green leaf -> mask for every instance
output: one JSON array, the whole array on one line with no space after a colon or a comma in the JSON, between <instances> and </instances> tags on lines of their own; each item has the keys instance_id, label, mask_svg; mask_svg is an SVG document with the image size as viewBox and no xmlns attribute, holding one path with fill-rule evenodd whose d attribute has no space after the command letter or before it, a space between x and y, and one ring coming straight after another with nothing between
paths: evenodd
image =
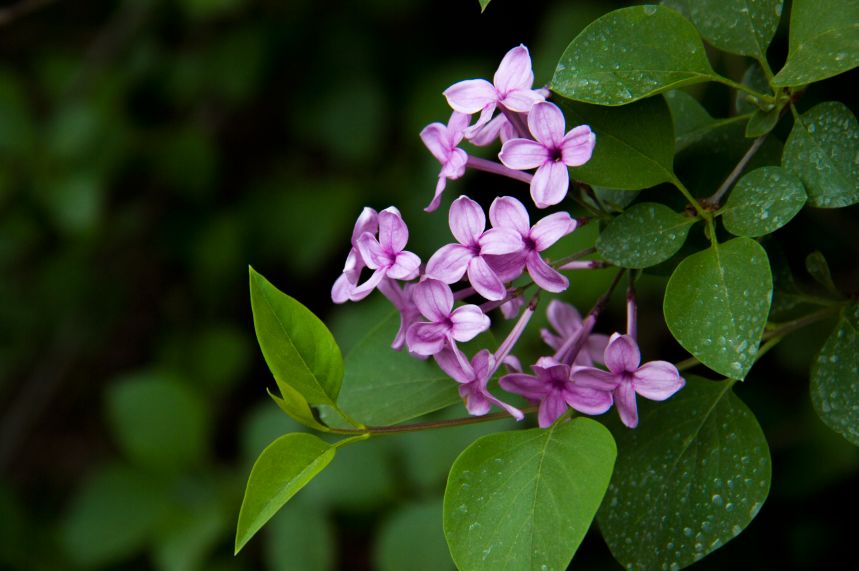
<instances>
[{"instance_id":1,"label":"green leaf","mask_svg":"<svg viewBox=\"0 0 859 571\"><path fill-rule=\"evenodd\" d=\"M610 433L599 423L588 418L576 418L547 428L498 433L480 438L464 450L451 468L444 499L444 528L449 548L458 568L476 571L503 569L565 569L589 527L602 499L611 476L616 452Z\"/></svg>"},{"instance_id":2,"label":"green leaf","mask_svg":"<svg viewBox=\"0 0 859 571\"><path fill-rule=\"evenodd\" d=\"M711 369L734 379L743 379L754 362L769 310L772 296L772 278L766 251L756 242L748 238L736 238L688 257L677 266L666 287L663 309L667 325L678 342L688 351Z\"/></svg>"},{"instance_id":3,"label":"green leaf","mask_svg":"<svg viewBox=\"0 0 859 571\"><path fill-rule=\"evenodd\" d=\"M811 376L811 397L816 412L826 425L855 445L859 446L859 350L859 304L855 303L844 309L835 328L822 347L812 367Z\"/></svg>"},{"instance_id":4,"label":"green leaf","mask_svg":"<svg viewBox=\"0 0 859 571\"><path fill-rule=\"evenodd\" d=\"M390 516L381 529L375 549L376 568L380 571L441 571L454 569L445 541L441 525L443 511L441 501L429 503L406 505Z\"/></svg>"},{"instance_id":5,"label":"green leaf","mask_svg":"<svg viewBox=\"0 0 859 571\"><path fill-rule=\"evenodd\" d=\"M281 292L250 267L251 301L257 338L266 361L278 384L288 384L303 396L308 403L333 405L338 395L343 377L343 361L338 347L331 333L315 315L293 298ZM282 389L282 394L289 393Z\"/></svg>"},{"instance_id":6,"label":"green leaf","mask_svg":"<svg viewBox=\"0 0 859 571\"><path fill-rule=\"evenodd\" d=\"M405 351L397 352L390 348L399 326L399 313L392 313L376 326L370 329L363 340L359 341L346 357L346 378L337 404L350 416L369 425L385 426L405 421L459 402L457 385L431 360L420 360L411 356Z\"/></svg>"},{"instance_id":7,"label":"green leaf","mask_svg":"<svg viewBox=\"0 0 859 571\"><path fill-rule=\"evenodd\" d=\"M611 108L561 100L560 104L570 124L588 124L596 135L596 143L592 157L585 165L573 169L572 177L588 184L626 190L638 190L671 180L673 176L674 136L672 121L668 106L662 98L652 98L619 108Z\"/></svg>"},{"instance_id":8,"label":"green leaf","mask_svg":"<svg viewBox=\"0 0 859 571\"><path fill-rule=\"evenodd\" d=\"M315 505L295 500L288 510L283 510L273 517L266 530L264 549L265 560L270 571L328 571L334 568L335 557L337 549L333 532L327 518L326 511Z\"/></svg>"},{"instance_id":9,"label":"green leaf","mask_svg":"<svg viewBox=\"0 0 859 571\"><path fill-rule=\"evenodd\" d=\"M481 7L481 13L485 10L491 1L492 0L479 0L479 3Z\"/></svg>"},{"instance_id":10,"label":"green leaf","mask_svg":"<svg viewBox=\"0 0 859 571\"><path fill-rule=\"evenodd\" d=\"M204 403L197 394L168 376L155 373L140 373L117 381L110 385L107 396L107 414L114 434L127 457L138 465L155 471L177 473L201 462L206 452L209 439L209 420Z\"/></svg>"},{"instance_id":11,"label":"green leaf","mask_svg":"<svg viewBox=\"0 0 859 571\"><path fill-rule=\"evenodd\" d=\"M701 38L694 26L677 12L663 6L647 5L620 9L606 14L589 25L571 42L560 59L551 83L552 90L570 99L603 105L623 105L665 91L682 86L711 80L716 77L708 61Z\"/></svg>"},{"instance_id":12,"label":"green leaf","mask_svg":"<svg viewBox=\"0 0 859 571\"><path fill-rule=\"evenodd\" d=\"M673 90L665 93L664 97L669 106L674 124L675 144L677 152L682 150L699 139L707 133L718 126L718 120L714 119L709 113L692 95L680 90Z\"/></svg>"},{"instance_id":13,"label":"green leaf","mask_svg":"<svg viewBox=\"0 0 859 571\"><path fill-rule=\"evenodd\" d=\"M807 256L805 262L806 269L813 279L825 288L829 293L833 294L837 297L841 297L840 292L833 282L828 264L823 254L819 251L814 251Z\"/></svg>"},{"instance_id":14,"label":"green leaf","mask_svg":"<svg viewBox=\"0 0 859 571\"><path fill-rule=\"evenodd\" d=\"M270 444L260 455L253 467L247 485L238 520L235 544L235 553L239 552L243 547L275 513L315 476L327 466L335 455L335 447L310 434L292 433L280 437Z\"/></svg>"},{"instance_id":15,"label":"green leaf","mask_svg":"<svg viewBox=\"0 0 859 571\"><path fill-rule=\"evenodd\" d=\"M754 62L748 67L744 73L741 83L760 93L768 94L772 91L762 67L758 62ZM759 101L755 96L737 89L734 99L736 109L738 114L752 113L760 109Z\"/></svg>"},{"instance_id":16,"label":"green leaf","mask_svg":"<svg viewBox=\"0 0 859 571\"><path fill-rule=\"evenodd\" d=\"M275 402L282 411L295 421L307 427L323 432L330 432L329 428L317 420L311 408L303 396L288 385L279 383L279 385L284 392L283 398L277 396L270 391L267 391L269 395Z\"/></svg>"},{"instance_id":17,"label":"green leaf","mask_svg":"<svg viewBox=\"0 0 859 571\"><path fill-rule=\"evenodd\" d=\"M794 0L791 12L789 47L789 54L785 65L774 78L774 84L778 86L798 86L821 80L847 71L859 65L859 4L853 0Z\"/></svg>"},{"instance_id":18,"label":"green leaf","mask_svg":"<svg viewBox=\"0 0 859 571\"><path fill-rule=\"evenodd\" d=\"M785 145L781 164L801 179L806 188L810 205L822 208L837 208L859 203L859 123L851 111L843 103L831 101L819 104L803 114L797 119Z\"/></svg>"},{"instance_id":19,"label":"green leaf","mask_svg":"<svg viewBox=\"0 0 859 571\"><path fill-rule=\"evenodd\" d=\"M746 126L745 136L749 138L756 138L770 132L778 122L781 116L781 109L776 107L768 111L756 110L753 114Z\"/></svg>"},{"instance_id":20,"label":"green leaf","mask_svg":"<svg viewBox=\"0 0 859 571\"><path fill-rule=\"evenodd\" d=\"M618 447L617 466L598 517L600 529L614 557L627 569L680 569L700 559L737 535L751 522L767 497L771 479L771 462L766 439L754 415L731 390L732 381L717 382L690 376L685 387L666 403L639 402L640 425L634 430L628 430L615 420L611 423Z\"/></svg>"},{"instance_id":21,"label":"green leaf","mask_svg":"<svg viewBox=\"0 0 859 571\"><path fill-rule=\"evenodd\" d=\"M727 230L737 236L757 237L771 233L788 223L802 208L806 201L806 194L801 181L785 169L773 166L758 168L744 175L732 190L724 208L723 221Z\"/></svg>"},{"instance_id":22,"label":"green leaf","mask_svg":"<svg viewBox=\"0 0 859 571\"><path fill-rule=\"evenodd\" d=\"M643 268L655 265L670 258L682 247L691 226L695 223L696 219L675 212L666 206L656 203L639 203L630 208L611 222L600 235L596 243L597 249L604 259L618 266L630 268Z\"/></svg>"},{"instance_id":23,"label":"green leaf","mask_svg":"<svg viewBox=\"0 0 859 571\"><path fill-rule=\"evenodd\" d=\"M204 564L208 554L214 546L220 542L232 523L228 518L222 506L218 505L218 498L213 495L203 498L194 498L198 503L190 505L173 505L171 521L159 530L158 537L152 549L152 556L159 571L193 571L204 568Z\"/></svg>"},{"instance_id":24,"label":"green leaf","mask_svg":"<svg viewBox=\"0 0 859 571\"><path fill-rule=\"evenodd\" d=\"M704 38L716 48L732 53L754 57L758 59L765 59L767 48L778 26L782 11L783 0L674 0L675 3L680 3Z\"/></svg>"}]
</instances>

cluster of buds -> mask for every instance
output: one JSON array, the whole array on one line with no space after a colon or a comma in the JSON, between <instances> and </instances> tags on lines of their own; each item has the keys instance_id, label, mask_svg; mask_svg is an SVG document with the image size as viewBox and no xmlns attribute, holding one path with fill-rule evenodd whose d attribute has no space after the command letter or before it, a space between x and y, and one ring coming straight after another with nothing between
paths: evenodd
<instances>
[{"instance_id":1,"label":"cluster of buds","mask_svg":"<svg viewBox=\"0 0 859 571\"><path fill-rule=\"evenodd\" d=\"M409 231L399 211L393 206L379 212L366 207L356 222L344 270L333 286L332 299L337 303L361 300L377 288L400 312L400 327L391 346L398 351L405 347L415 358L432 358L458 385L469 414L485 415L494 404L520 420L524 413L490 393L488 383L503 365L506 373L498 380L501 388L538 404L538 425L548 427L571 407L582 414L603 414L616 403L622 422L632 428L638 424L636 394L652 400L665 400L685 384L674 365L661 360L643 364L635 338L635 298L629 295L627 334L607 336L592 333L602 304L598 304L584 319L573 306L554 299L548 304L548 319L555 331L541 330L542 338L554 353L540 358L526 374L512 351L536 309L537 294L527 304L521 296L526 286L537 286L538 292L563 293L570 282L560 271L601 266L598 262L549 263L541 253L577 228L579 222L565 210L546 215L532 225L527 208L516 197L496 197L488 210L490 229L482 206L462 195L449 208L449 226L455 242L442 246L423 265L417 255L406 250ZM547 99L549 90L532 88L534 78L528 49L519 45L505 55L491 83L482 79L464 80L443 92L453 111L448 124L432 123L421 132L422 140L442 166L428 213L438 209L447 180L461 178L469 167L529 183L531 199L539 210L560 203L568 193L570 168L589 161L596 138L587 124L567 131L562 111ZM482 348L470 359L458 345L472 340L491 326L489 312L497 309L508 319L519 317L511 331L494 353ZM480 147L501 141L499 163L471 156L458 146L465 140ZM512 283L527 274L530 281L516 288ZM462 302L479 296L481 304ZM372 272L362 283L361 278L365 269Z\"/></svg>"}]
</instances>

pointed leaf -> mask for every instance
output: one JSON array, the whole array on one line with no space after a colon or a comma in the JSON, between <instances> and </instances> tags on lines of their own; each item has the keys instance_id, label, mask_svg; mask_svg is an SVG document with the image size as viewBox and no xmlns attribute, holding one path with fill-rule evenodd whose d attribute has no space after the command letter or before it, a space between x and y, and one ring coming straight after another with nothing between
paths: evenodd
<instances>
[{"instance_id":1,"label":"pointed leaf","mask_svg":"<svg viewBox=\"0 0 859 571\"><path fill-rule=\"evenodd\" d=\"M626 190L636 190L649 187L669 180L673 177L674 137L671 115L664 100L658 97L644 100L623 107L611 108L563 100L559 102L570 125L588 124L596 135L596 143L592 157L585 165L572 169L572 177L588 184Z\"/></svg>"},{"instance_id":2,"label":"pointed leaf","mask_svg":"<svg viewBox=\"0 0 859 571\"><path fill-rule=\"evenodd\" d=\"M640 425L634 430L627 429L615 420L611 424L618 446L618 459L612 481L598 516L601 531L614 557L628 569L680 569L707 555L740 533L757 514L768 494L771 478L771 462L766 439L753 414L731 390L731 381L717 382L689 376L685 387L665 403L640 402Z\"/></svg>"},{"instance_id":3,"label":"pointed leaf","mask_svg":"<svg viewBox=\"0 0 859 571\"><path fill-rule=\"evenodd\" d=\"M682 6L705 40L720 50L765 60L767 48L778 26L782 11L783 0L672 0Z\"/></svg>"},{"instance_id":4,"label":"pointed leaf","mask_svg":"<svg viewBox=\"0 0 859 571\"><path fill-rule=\"evenodd\" d=\"M270 391L267 391L269 395L275 402L279 408L291 418L297 422L307 427L323 432L329 432L330 428L319 422L314 415L312 409L300 393L293 389L288 385L279 383L283 398L279 397Z\"/></svg>"},{"instance_id":5,"label":"pointed leaf","mask_svg":"<svg viewBox=\"0 0 859 571\"><path fill-rule=\"evenodd\" d=\"M758 62L753 62L744 73L741 83L760 93L771 94L772 91L762 67ZM734 97L735 106L738 114L752 113L760 109L759 102L756 97L744 91L737 90Z\"/></svg>"},{"instance_id":6,"label":"pointed leaf","mask_svg":"<svg viewBox=\"0 0 859 571\"><path fill-rule=\"evenodd\" d=\"M655 265L670 258L682 247L690 228L697 220L675 212L666 206L656 203L639 203L630 208L612 221L602 232L596 242L597 249L604 259L618 266L630 268L643 268Z\"/></svg>"},{"instance_id":7,"label":"pointed leaf","mask_svg":"<svg viewBox=\"0 0 859 571\"><path fill-rule=\"evenodd\" d=\"M589 25L570 43L560 60L551 83L552 90L570 99L603 105L623 105L665 91L685 85L712 80L715 75L708 61L700 35L691 23L675 11L662 6L648 5L620 9L606 14Z\"/></svg>"},{"instance_id":8,"label":"pointed leaf","mask_svg":"<svg viewBox=\"0 0 859 571\"><path fill-rule=\"evenodd\" d=\"M859 4L854 0L794 0L791 11L789 46L789 53L785 66L775 75L774 84L778 86L798 86L821 80L847 71L859 65Z\"/></svg>"},{"instance_id":9,"label":"pointed leaf","mask_svg":"<svg viewBox=\"0 0 859 571\"><path fill-rule=\"evenodd\" d=\"M796 121L785 145L781 164L801 179L806 188L810 205L822 208L837 208L859 203L859 123L853 113L842 103L832 101L819 104L803 114Z\"/></svg>"},{"instance_id":10,"label":"pointed leaf","mask_svg":"<svg viewBox=\"0 0 859 571\"><path fill-rule=\"evenodd\" d=\"M732 190L725 205L723 219L726 229L734 235L754 237L761 236L771 233L788 223L802 208L806 201L805 190L800 180L781 167L762 167L745 174Z\"/></svg>"},{"instance_id":11,"label":"pointed leaf","mask_svg":"<svg viewBox=\"0 0 859 571\"><path fill-rule=\"evenodd\" d=\"M480 438L463 451L452 467L445 492L444 511L444 528L449 548L458 568L476 571L504 569L561 570L566 568L592 521L610 479L616 451L610 433L599 423L588 418L577 418L548 428L498 433Z\"/></svg>"},{"instance_id":12,"label":"pointed leaf","mask_svg":"<svg viewBox=\"0 0 859 571\"><path fill-rule=\"evenodd\" d=\"M843 311L835 328L824 344L812 367L811 376L811 396L815 410L825 424L855 445L859 446L859 349L859 304L854 303Z\"/></svg>"},{"instance_id":13,"label":"pointed leaf","mask_svg":"<svg viewBox=\"0 0 859 571\"><path fill-rule=\"evenodd\" d=\"M730 378L743 379L754 362L770 308L772 293L772 276L766 252L757 242L748 238L736 238L688 257L679 264L672 275L666 288L663 309L667 325L678 342L705 365Z\"/></svg>"},{"instance_id":14,"label":"pointed leaf","mask_svg":"<svg viewBox=\"0 0 859 571\"><path fill-rule=\"evenodd\" d=\"M773 129L778 122L781 116L781 109L776 107L768 111L764 111L759 109L754 111L752 116L746 126L745 136L749 138L756 138L768 133Z\"/></svg>"},{"instance_id":15,"label":"pointed leaf","mask_svg":"<svg viewBox=\"0 0 859 571\"><path fill-rule=\"evenodd\" d=\"M805 262L806 269L813 279L822 286L830 293L838 297L842 296L833 282L828 264L823 254L819 251L814 251L807 256Z\"/></svg>"},{"instance_id":16,"label":"pointed leaf","mask_svg":"<svg viewBox=\"0 0 859 571\"><path fill-rule=\"evenodd\" d=\"M719 125L719 121L711 116L707 110L691 95L681 90L668 91L664 96L670 110L674 124L676 150L679 152L702 137L707 133Z\"/></svg>"},{"instance_id":17,"label":"pointed leaf","mask_svg":"<svg viewBox=\"0 0 859 571\"><path fill-rule=\"evenodd\" d=\"M268 366L278 382L288 383L311 404L333 404L337 398L343 377L343 363L339 348L327 327L311 312L296 300L278 290L262 276L250 268L251 301L257 338Z\"/></svg>"},{"instance_id":18,"label":"pointed leaf","mask_svg":"<svg viewBox=\"0 0 859 571\"><path fill-rule=\"evenodd\" d=\"M243 547L275 513L315 476L325 468L334 457L335 447L310 434L298 433L291 433L278 438L262 452L253 467L247 485L239 516L234 550L237 554Z\"/></svg>"}]
</instances>

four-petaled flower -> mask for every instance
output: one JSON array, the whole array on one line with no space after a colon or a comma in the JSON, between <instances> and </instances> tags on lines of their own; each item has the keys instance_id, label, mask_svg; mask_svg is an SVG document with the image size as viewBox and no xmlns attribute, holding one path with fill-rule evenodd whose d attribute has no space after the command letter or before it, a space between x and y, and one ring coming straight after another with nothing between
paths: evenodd
<instances>
[{"instance_id":1,"label":"four-petaled flower","mask_svg":"<svg viewBox=\"0 0 859 571\"><path fill-rule=\"evenodd\" d=\"M408 239L408 230L398 210L392 206L379 213L378 218L379 232L378 239L370 232L365 232L358 237L357 242L359 252L367 267L375 271L368 280L354 289L350 297L353 302L364 298L386 277L399 280L411 280L418 276L420 260L415 254L404 250Z\"/></svg>"},{"instance_id":2,"label":"four-petaled flower","mask_svg":"<svg viewBox=\"0 0 859 571\"><path fill-rule=\"evenodd\" d=\"M499 158L504 165L512 169L525 170L536 168L530 187L531 195L536 205L541 208L560 203L566 195L569 185L569 177L568 166L580 166L586 163L591 157L595 143L595 136L588 125L581 125L565 133L565 123L563 114L557 106L547 101L534 105L528 116L528 127L536 140L518 138L509 140L503 144Z\"/></svg>"},{"instance_id":3,"label":"four-petaled flower","mask_svg":"<svg viewBox=\"0 0 859 571\"><path fill-rule=\"evenodd\" d=\"M569 304L554 299L549 302L547 310L548 321L559 335L556 335L546 328L540 329L540 334L545 343L557 351L569 341L576 336L584 325L580 314L576 308ZM609 340L608 336L600 334L590 334L574 361L574 365L587 366L592 366L594 362L603 363L603 355Z\"/></svg>"},{"instance_id":4,"label":"four-petaled flower","mask_svg":"<svg viewBox=\"0 0 859 571\"><path fill-rule=\"evenodd\" d=\"M502 408L518 420L522 420L525 416L520 410L496 398L488 391L487 384L495 369L495 361L493 355L486 349L481 350L471 359L470 370L465 370L462 365L462 361L451 348L446 348L434 356L437 363L449 376L459 383L459 394L464 400L468 411L471 415L480 416L487 414L493 404Z\"/></svg>"},{"instance_id":5,"label":"four-petaled flower","mask_svg":"<svg viewBox=\"0 0 859 571\"><path fill-rule=\"evenodd\" d=\"M434 211L438 208L447 179L458 179L464 175L468 158L467 152L457 146L462 140L470 119L469 115L454 111L451 116L447 125L438 122L430 124L421 131L420 136L423 142L433 155L442 165L433 199L425 209L428 213Z\"/></svg>"},{"instance_id":6,"label":"four-petaled flower","mask_svg":"<svg viewBox=\"0 0 859 571\"><path fill-rule=\"evenodd\" d=\"M343 271L332 287L332 299L336 304L344 303L349 300L358 282L361 272L366 265L358 248L358 238L366 232L375 235L378 231L378 214L373 208L365 207L356 221L351 238L351 248L346 260Z\"/></svg>"},{"instance_id":7,"label":"four-petaled flower","mask_svg":"<svg viewBox=\"0 0 859 571\"><path fill-rule=\"evenodd\" d=\"M636 401L636 393L647 399L658 401L667 399L684 386L685 382L674 365L665 361L653 361L640 365L641 357L639 349L632 337L615 333L611 337L604 353L604 361L609 371L586 367L580 368L573 372L574 382L595 385L600 384L611 390L622 422L628 427L635 428L638 423L638 417Z\"/></svg>"},{"instance_id":8,"label":"four-petaled flower","mask_svg":"<svg viewBox=\"0 0 859 571\"><path fill-rule=\"evenodd\" d=\"M429 322L418 322L411 325L406 334L406 342L411 352L425 356L434 355L442 350L446 345L458 352L455 341L466 342L489 328L490 320L478 306L469 304L453 309L454 299L449 286L435 279L427 279L415 285L412 291L412 298L419 311Z\"/></svg>"},{"instance_id":9,"label":"four-petaled flower","mask_svg":"<svg viewBox=\"0 0 859 571\"><path fill-rule=\"evenodd\" d=\"M519 234L509 229L496 228L485 230L486 220L483 210L478 203L465 196L460 196L451 206L449 213L449 225L452 233L459 243L443 246L427 261L426 276L450 284L457 282L467 273L469 281L475 290L488 300L502 300L507 292L504 284L484 259L484 255L501 255L516 252L522 249L523 245Z\"/></svg>"}]
</instances>

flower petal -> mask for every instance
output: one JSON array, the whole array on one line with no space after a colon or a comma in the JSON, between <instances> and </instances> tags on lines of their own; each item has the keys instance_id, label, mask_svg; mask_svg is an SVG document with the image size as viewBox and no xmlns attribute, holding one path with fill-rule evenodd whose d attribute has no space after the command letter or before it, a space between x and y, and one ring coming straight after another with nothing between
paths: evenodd
<instances>
[{"instance_id":1,"label":"flower petal","mask_svg":"<svg viewBox=\"0 0 859 571\"><path fill-rule=\"evenodd\" d=\"M588 125L581 125L568 132L564 137L560 145L561 159L566 165L574 167L583 165L591 158L595 143L595 136Z\"/></svg>"},{"instance_id":2,"label":"flower petal","mask_svg":"<svg viewBox=\"0 0 859 571\"><path fill-rule=\"evenodd\" d=\"M473 381L473 371L464 371L458 358L451 347L447 347L433 355L434 359L442 370L454 380L459 383L468 383Z\"/></svg>"},{"instance_id":3,"label":"flower petal","mask_svg":"<svg viewBox=\"0 0 859 571\"><path fill-rule=\"evenodd\" d=\"M514 230L522 236L527 236L530 230L530 219L527 210L521 202L513 197L503 196L495 199L491 205L489 211L489 217L492 224L493 228L506 228Z\"/></svg>"},{"instance_id":4,"label":"flower petal","mask_svg":"<svg viewBox=\"0 0 859 571\"><path fill-rule=\"evenodd\" d=\"M566 290L569 285L568 279L555 270L544 261L537 252L531 252L526 259L526 266L529 274L536 284L543 289L554 293L558 293Z\"/></svg>"},{"instance_id":5,"label":"flower petal","mask_svg":"<svg viewBox=\"0 0 859 571\"><path fill-rule=\"evenodd\" d=\"M467 271L468 279L475 291L488 300L495 301L503 299L506 295L506 288L502 282L481 256L475 256L468 263Z\"/></svg>"},{"instance_id":6,"label":"flower petal","mask_svg":"<svg viewBox=\"0 0 859 571\"><path fill-rule=\"evenodd\" d=\"M502 282L509 282L519 277L522 273L524 269L526 256L523 252L503 255L490 255L482 256Z\"/></svg>"},{"instance_id":7,"label":"flower petal","mask_svg":"<svg viewBox=\"0 0 859 571\"><path fill-rule=\"evenodd\" d=\"M446 187L446 183L447 179L442 171L439 176L433 198L428 206L424 208L424 212L433 212L439 207L442 193Z\"/></svg>"},{"instance_id":8,"label":"flower petal","mask_svg":"<svg viewBox=\"0 0 859 571\"><path fill-rule=\"evenodd\" d=\"M502 255L515 253L521 251L524 246L522 237L519 233L512 229L502 227L489 229L481 235L478 241L480 248L481 255Z\"/></svg>"},{"instance_id":9,"label":"flower petal","mask_svg":"<svg viewBox=\"0 0 859 571\"><path fill-rule=\"evenodd\" d=\"M452 180L460 178L465 174L468 157L467 153L463 149L455 148L450 155L448 160L443 166L440 172L440 176L443 176L448 179Z\"/></svg>"},{"instance_id":10,"label":"flower petal","mask_svg":"<svg viewBox=\"0 0 859 571\"><path fill-rule=\"evenodd\" d=\"M444 164L447 162L450 152L447 142L447 127L439 122L435 122L425 127L420 133L420 138L432 154L440 163Z\"/></svg>"},{"instance_id":11,"label":"flower petal","mask_svg":"<svg viewBox=\"0 0 859 571\"><path fill-rule=\"evenodd\" d=\"M486 105L496 102L497 98L497 93L494 86L484 79L472 79L458 82L446 89L443 93L450 107L456 111L463 113L472 114L482 110Z\"/></svg>"},{"instance_id":12,"label":"flower petal","mask_svg":"<svg viewBox=\"0 0 859 571\"><path fill-rule=\"evenodd\" d=\"M454 111L449 118L447 126L448 136L448 140L451 144L451 146L455 146L463 139L465 130L469 127L470 118L470 114Z\"/></svg>"},{"instance_id":13,"label":"flower petal","mask_svg":"<svg viewBox=\"0 0 859 571\"><path fill-rule=\"evenodd\" d=\"M503 58L493 78L494 85L497 90L502 93L506 93L513 89L530 89L533 83L534 79L531 60L527 47L520 45L508 51Z\"/></svg>"},{"instance_id":14,"label":"flower petal","mask_svg":"<svg viewBox=\"0 0 859 571\"><path fill-rule=\"evenodd\" d=\"M499 138L502 129L508 121L503 114L499 114L488 122L476 129L469 130L467 137L470 143L477 146L486 146L492 143Z\"/></svg>"},{"instance_id":15,"label":"flower petal","mask_svg":"<svg viewBox=\"0 0 859 571\"><path fill-rule=\"evenodd\" d=\"M631 383L627 382L623 382L613 391L613 395L619 415L623 424L630 428L635 428L638 424L638 416L635 392Z\"/></svg>"},{"instance_id":16,"label":"flower petal","mask_svg":"<svg viewBox=\"0 0 859 571\"><path fill-rule=\"evenodd\" d=\"M466 408L470 415L475 416L482 416L488 413L491 408L490 402L487 398L487 393L475 382L459 386L459 394L464 399Z\"/></svg>"},{"instance_id":17,"label":"flower petal","mask_svg":"<svg viewBox=\"0 0 859 571\"><path fill-rule=\"evenodd\" d=\"M515 138L505 142L498 156L500 161L509 168L519 170L526 170L539 167L541 165L551 160L551 155L544 145L538 142L522 138Z\"/></svg>"},{"instance_id":18,"label":"flower petal","mask_svg":"<svg viewBox=\"0 0 859 571\"><path fill-rule=\"evenodd\" d=\"M386 271L386 276L394 279L403 280L410 280L415 278L419 275L420 259L416 254L406 251L402 251L397 254L393 265Z\"/></svg>"},{"instance_id":19,"label":"flower petal","mask_svg":"<svg viewBox=\"0 0 859 571\"><path fill-rule=\"evenodd\" d=\"M385 276L385 269L377 269L370 277L367 281L353 289L350 295L350 301L359 301L365 298L372 292Z\"/></svg>"},{"instance_id":20,"label":"flower petal","mask_svg":"<svg viewBox=\"0 0 859 571\"><path fill-rule=\"evenodd\" d=\"M485 315L478 306L469 304L460 307L454 310L450 315L450 321L452 322L451 335L456 341L465 342L469 341L484 331L488 329L491 323L489 317Z\"/></svg>"},{"instance_id":21,"label":"flower petal","mask_svg":"<svg viewBox=\"0 0 859 571\"><path fill-rule=\"evenodd\" d=\"M499 102L502 105L507 109L514 112L527 113L531 111L534 105L545 101L545 98L537 91L529 89L514 89L506 93Z\"/></svg>"},{"instance_id":22,"label":"flower petal","mask_svg":"<svg viewBox=\"0 0 859 571\"><path fill-rule=\"evenodd\" d=\"M592 367L579 367L574 369L571 375L573 384L586 388L610 392L616 388L620 381L613 373Z\"/></svg>"},{"instance_id":23,"label":"flower petal","mask_svg":"<svg viewBox=\"0 0 859 571\"><path fill-rule=\"evenodd\" d=\"M541 219L533 226L530 232L530 238L533 240L537 250L541 252L547 249L563 237L575 230L577 223L567 212L556 212Z\"/></svg>"},{"instance_id":24,"label":"flower petal","mask_svg":"<svg viewBox=\"0 0 859 571\"><path fill-rule=\"evenodd\" d=\"M388 208L379 213L379 243L388 253L398 253L404 249L409 237L408 229L397 209Z\"/></svg>"},{"instance_id":25,"label":"flower petal","mask_svg":"<svg viewBox=\"0 0 859 571\"><path fill-rule=\"evenodd\" d=\"M460 244L450 244L444 246L434 253L427 263L426 272L426 276L443 282L449 284L455 283L461 279L465 273L469 262L474 256L472 250L467 247Z\"/></svg>"},{"instance_id":26,"label":"flower petal","mask_svg":"<svg viewBox=\"0 0 859 571\"><path fill-rule=\"evenodd\" d=\"M461 196L452 203L449 212L449 226L454 237L462 244L468 246L475 245L486 227L486 218L482 208L478 203L466 196Z\"/></svg>"},{"instance_id":27,"label":"flower petal","mask_svg":"<svg viewBox=\"0 0 859 571\"><path fill-rule=\"evenodd\" d=\"M356 247L357 240L365 231L375 235L378 231L378 213L372 208L368 207L364 207L355 224L353 231L351 240L353 247Z\"/></svg>"},{"instance_id":28,"label":"flower petal","mask_svg":"<svg viewBox=\"0 0 859 571\"><path fill-rule=\"evenodd\" d=\"M635 390L640 395L650 400L661 401L667 399L685 385L685 380L680 376L676 367L671 363L664 361L651 361L643 365L633 374Z\"/></svg>"},{"instance_id":29,"label":"flower petal","mask_svg":"<svg viewBox=\"0 0 859 571\"><path fill-rule=\"evenodd\" d=\"M338 277L333 286L331 293L333 303L342 304L349 300L350 295L355 286L353 282L349 280L347 274L343 273Z\"/></svg>"},{"instance_id":30,"label":"flower petal","mask_svg":"<svg viewBox=\"0 0 859 571\"><path fill-rule=\"evenodd\" d=\"M547 317L549 322L562 337L569 337L576 333L582 326L582 320L581 315L577 309L570 304L561 301L557 299L552 299L549 304L547 310Z\"/></svg>"},{"instance_id":31,"label":"flower petal","mask_svg":"<svg viewBox=\"0 0 859 571\"><path fill-rule=\"evenodd\" d=\"M611 392L584 387L571 384L563 390L564 398L567 404L576 410L585 414L594 415L602 414L609 410L613 403L613 398Z\"/></svg>"},{"instance_id":32,"label":"flower petal","mask_svg":"<svg viewBox=\"0 0 859 571\"><path fill-rule=\"evenodd\" d=\"M566 165L561 162L550 161L545 163L536 170L532 179L530 186L530 192L535 204L540 208L545 208L549 206L557 204L563 200L569 188L569 173Z\"/></svg>"},{"instance_id":33,"label":"flower petal","mask_svg":"<svg viewBox=\"0 0 859 571\"><path fill-rule=\"evenodd\" d=\"M557 106L548 102L542 102L534 105L528 116L528 127L535 139L547 147L555 149L559 148L564 139L565 126L565 122L563 114Z\"/></svg>"},{"instance_id":34,"label":"flower petal","mask_svg":"<svg viewBox=\"0 0 859 571\"><path fill-rule=\"evenodd\" d=\"M585 349L589 352L591 357L594 362L604 364L604 358L605 348L607 347L609 340L608 336L600 334L593 334L589 336L585 346Z\"/></svg>"},{"instance_id":35,"label":"flower petal","mask_svg":"<svg viewBox=\"0 0 859 571\"><path fill-rule=\"evenodd\" d=\"M566 402L560 393L552 392L540 403L538 413L538 424L540 428L546 428L550 426L565 412L568 407Z\"/></svg>"},{"instance_id":36,"label":"flower petal","mask_svg":"<svg viewBox=\"0 0 859 571\"><path fill-rule=\"evenodd\" d=\"M451 312L454 302L452 293L449 287L442 282L435 279L427 279L415 285L412 296L415 304L422 315L433 322L442 322L447 320Z\"/></svg>"},{"instance_id":37,"label":"flower petal","mask_svg":"<svg viewBox=\"0 0 859 571\"><path fill-rule=\"evenodd\" d=\"M410 351L419 355L428 356L437 354L443 349L446 337L447 328L446 324L434 323L418 322L409 327L406 334L406 342Z\"/></svg>"},{"instance_id":38,"label":"flower petal","mask_svg":"<svg viewBox=\"0 0 859 571\"><path fill-rule=\"evenodd\" d=\"M546 383L535 376L522 373L511 373L501 377L499 384L505 391L517 394L531 400L542 400L547 394L549 388Z\"/></svg>"},{"instance_id":39,"label":"flower petal","mask_svg":"<svg viewBox=\"0 0 859 571\"><path fill-rule=\"evenodd\" d=\"M629 335L618 335L614 334L606 348L604 355L604 361L609 370L616 374L620 374L626 372L632 373L638 369L641 357L639 349L635 341Z\"/></svg>"},{"instance_id":40,"label":"flower petal","mask_svg":"<svg viewBox=\"0 0 859 571\"><path fill-rule=\"evenodd\" d=\"M391 263L391 258L375 237L370 232L366 232L357 239L357 246L361 257L370 269L387 268Z\"/></svg>"}]
</instances>

